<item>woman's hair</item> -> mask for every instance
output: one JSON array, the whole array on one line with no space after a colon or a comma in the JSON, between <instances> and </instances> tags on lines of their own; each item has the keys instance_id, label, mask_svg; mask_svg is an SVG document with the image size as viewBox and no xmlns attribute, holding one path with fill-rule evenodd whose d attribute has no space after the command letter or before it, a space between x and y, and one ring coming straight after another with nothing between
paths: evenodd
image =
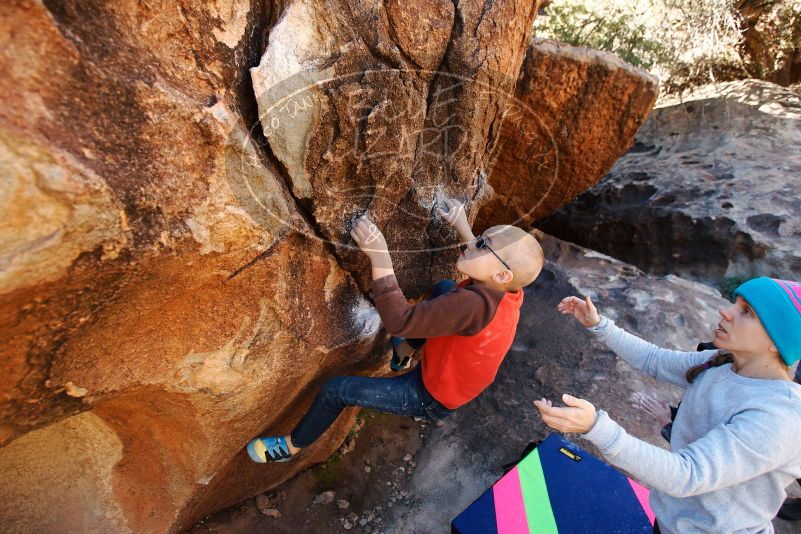
<instances>
[{"instance_id":1,"label":"woman's hair","mask_svg":"<svg viewBox=\"0 0 801 534\"><path fill-rule=\"evenodd\" d=\"M717 355L712 357L704 363L694 366L687 370L686 375L686 379L688 383L692 383L698 375L709 368L716 367L729 363L733 363L733 357L731 353L725 351L719 350Z\"/></svg>"},{"instance_id":2,"label":"woman's hair","mask_svg":"<svg viewBox=\"0 0 801 534\"><path fill-rule=\"evenodd\" d=\"M685 376L688 383L692 383L698 375L709 368L716 367L729 363L733 363L733 355L727 351L719 350L717 355L714 356L702 364L694 366L688 369ZM789 371L789 367L780 357L780 361L785 369L785 371Z\"/></svg>"}]
</instances>

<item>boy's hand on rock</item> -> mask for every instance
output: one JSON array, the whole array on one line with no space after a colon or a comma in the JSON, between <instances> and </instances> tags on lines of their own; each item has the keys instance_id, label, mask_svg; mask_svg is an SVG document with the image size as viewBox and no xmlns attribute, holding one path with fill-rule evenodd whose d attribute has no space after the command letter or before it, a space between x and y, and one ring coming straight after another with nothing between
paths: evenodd
<instances>
[{"instance_id":1,"label":"boy's hand on rock","mask_svg":"<svg viewBox=\"0 0 801 534\"><path fill-rule=\"evenodd\" d=\"M563 408L554 407L551 401L544 399L538 401L534 401L535 406L537 407L544 422L550 427L561 432L572 433L585 433L592 429L597 419L597 413L595 407L588 401L565 394L561 398L567 406Z\"/></svg>"},{"instance_id":2,"label":"boy's hand on rock","mask_svg":"<svg viewBox=\"0 0 801 534\"><path fill-rule=\"evenodd\" d=\"M464 228L470 228L467 218L465 206L457 200L453 199L445 199L440 202L443 207L437 207L436 210L438 214L446 220L449 224L457 229Z\"/></svg>"},{"instance_id":3,"label":"boy's hand on rock","mask_svg":"<svg viewBox=\"0 0 801 534\"><path fill-rule=\"evenodd\" d=\"M365 214L354 221L352 227L350 234L361 250L370 258L371 262L383 263L389 256L387 244L382 232Z\"/></svg>"},{"instance_id":4,"label":"boy's hand on rock","mask_svg":"<svg viewBox=\"0 0 801 534\"><path fill-rule=\"evenodd\" d=\"M589 296L583 300L575 296L565 297L557 306L557 309L560 313L568 315L573 315L585 328L594 327L600 322L600 316L597 311Z\"/></svg>"}]
</instances>

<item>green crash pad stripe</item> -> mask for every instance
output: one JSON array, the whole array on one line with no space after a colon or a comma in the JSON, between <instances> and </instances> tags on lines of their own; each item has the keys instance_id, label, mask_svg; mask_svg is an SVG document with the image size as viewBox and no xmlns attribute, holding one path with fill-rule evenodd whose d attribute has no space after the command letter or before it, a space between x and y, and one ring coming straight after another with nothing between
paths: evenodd
<instances>
[{"instance_id":1,"label":"green crash pad stripe","mask_svg":"<svg viewBox=\"0 0 801 534\"><path fill-rule=\"evenodd\" d=\"M549 497L538 450L536 449L518 464L521 488L526 511L530 534L557 534L558 530Z\"/></svg>"}]
</instances>

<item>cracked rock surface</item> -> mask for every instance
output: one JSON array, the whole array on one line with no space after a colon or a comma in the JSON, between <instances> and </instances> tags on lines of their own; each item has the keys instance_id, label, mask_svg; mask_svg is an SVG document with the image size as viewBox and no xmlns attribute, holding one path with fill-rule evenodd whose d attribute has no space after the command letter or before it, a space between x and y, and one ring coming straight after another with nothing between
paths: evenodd
<instances>
[{"instance_id":1,"label":"cracked rock surface","mask_svg":"<svg viewBox=\"0 0 801 534\"><path fill-rule=\"evenodd\" d=\"M364 256L347 246L349 227L343 215L368 211L389 240L401 288L416 294L426 290L437 280L452 273L454 235L433 216L435 203L448 196L467 199L469 213L474 216L486 192L486 168L525 53L536 4L519 0L487 3L428 0L410 3L356 2L343 10L339 3L304 0L290 3L273 29L259 66L251 70L264 136L294 198L321 237L333 243L335 255L366 289L369 283Z\"/></svg>"}]
</instances>

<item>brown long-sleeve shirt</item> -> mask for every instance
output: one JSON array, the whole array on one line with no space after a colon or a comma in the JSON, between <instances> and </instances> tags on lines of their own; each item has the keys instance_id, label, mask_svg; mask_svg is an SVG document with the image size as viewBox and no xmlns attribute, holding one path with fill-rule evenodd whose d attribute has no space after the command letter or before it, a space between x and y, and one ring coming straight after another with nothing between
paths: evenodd
<instances>
[{"instance_id":1,"label":"brown long-sleeve shirt","mask_svg":"<svg viewBox=\"0 0 801 534\"><path fill-rule=\"evenodd\" d=\"M462 287L457 287L448 293L432 299L421 301L414 305L409 305L399 286L395 275L388 275L373 281L372 286L373 300L386 330L390 335L411 338L428 338L452 335L472 336L476 334L488 325L494 316L506 292L471 283Z\"/></svg>"},{"instance_id":2,"label":"brown long-sleeve shirt","mask_svg":"<svg viewBox=\"0 0 801 534\"><path fill-rule=\"evenodd\" d=\"M373 281L373 298L385 327L390 334L410 338L426 338L421 357L422 379L427 391L446 408L455 409L479 395L494 379L500 365L513 342L524 295L522 290L507 292L491 289L465 280L448 293L410 306L399 288L394 274Z\"/></svg>"}]
</instances>

